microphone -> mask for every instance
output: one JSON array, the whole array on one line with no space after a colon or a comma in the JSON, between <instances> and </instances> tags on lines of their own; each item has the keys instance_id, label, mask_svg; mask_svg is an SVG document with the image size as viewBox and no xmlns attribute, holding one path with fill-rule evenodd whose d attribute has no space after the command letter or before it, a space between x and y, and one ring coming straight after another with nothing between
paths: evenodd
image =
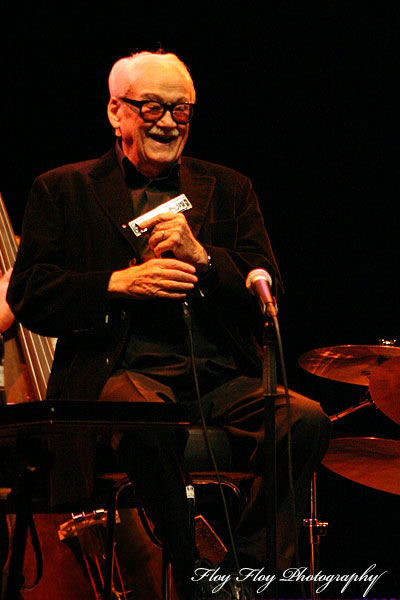
<instances>
[{"instance_id":1,"label":"microphone","mask_svg":"<svg viewBox=\"0 0 400 600\"><path fill-rule=\"evenodd\" d=\"M259 268L250 271L246 279L246 287L250 293L257 297L263 315L272 318L277 317L277 307L271 293L272 279L268 272L263 269Z\"/></svg>"}]
</instances>

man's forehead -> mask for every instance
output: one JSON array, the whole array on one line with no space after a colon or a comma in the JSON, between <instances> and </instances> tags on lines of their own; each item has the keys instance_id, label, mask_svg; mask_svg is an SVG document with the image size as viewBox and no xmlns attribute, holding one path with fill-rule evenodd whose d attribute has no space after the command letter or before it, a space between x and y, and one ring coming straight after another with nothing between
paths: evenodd
<instances>
[{"instance_id":1,"label":"man's forehead","mask_svg":"<svg viewBox=\"0 0 400 600\"><path fill-rule=\"evenodd\" d=\"M130 74L130 86L135 87L145 88L150 91L152 87L165 86L169 88L175 86L190 93L194 93L193 83L189 74L184 65L175 56L161 55L142 56L133 62Z\"/></svg>"}]
</instances>

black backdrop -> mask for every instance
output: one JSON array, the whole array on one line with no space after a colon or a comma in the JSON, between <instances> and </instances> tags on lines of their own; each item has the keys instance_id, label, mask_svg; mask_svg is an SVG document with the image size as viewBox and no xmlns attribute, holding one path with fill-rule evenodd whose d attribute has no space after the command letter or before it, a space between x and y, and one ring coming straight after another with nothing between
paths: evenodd
<instances>
[{"instance_id":1,"label":"black backdrop","mask_svg":"<svg viewBox=\"0 0 400 600\"><path fill-rule=\"evenodd\" d=\"M22 2L3 13L5 73L3 83L1 191L17 234L32 177L59 164L101 155L112 144L112 133L106 119L107 75L115 60L136 50L163 48L177 53L189 65L198 91L198 104L186 153L236 168L253 179L287 291L278 305L290 387L319 400L329 414L358 402L364 389L348 384L334 383L307 373L298 367L297 358L310 349L341 344L377 344L378 338L400 339L397 282L399 268L397 191L398 187L398 129L395 93L398 78L400 9L392 2L343 1L303 2L187 2L153 3L116 0L111 5L86 2L84 8L76 3ZM355 484L322 469L318 485L320 518L329 520L329 532L321 547L321 567L325 573L358 573L377 562L376 573L389 569L368 596L400 596L400 580L398 575L399 513L398 497ZM364 409L336 423L333 436L373 436L399 439L399 426L372 408ZM331 584L324 597L361 597L364 587L353 583L343 595ZM301 561L307 565L307 544Z\"/></svg>"}]
</instances>

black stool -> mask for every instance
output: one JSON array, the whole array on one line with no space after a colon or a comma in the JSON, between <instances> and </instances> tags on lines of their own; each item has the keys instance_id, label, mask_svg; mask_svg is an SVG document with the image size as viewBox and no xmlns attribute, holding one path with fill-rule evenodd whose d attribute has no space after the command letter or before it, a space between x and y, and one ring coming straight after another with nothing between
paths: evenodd
<instances>
[{"instance_id":1,"label":"black stool","mask_svg":"<svg viewBox=\"0 0 400 600\"><path fill-rule=\"evenodd\" d=\"M251 474L232 471L232 449L227 431L219 427L209 427L208 432L211 445L219 471L221 484L233 492L237 505L237 513L240 514L247 500L247 495L242 483L253 479ZM189 473L190 479L194 487L200 485L219 485L218 479L213 469L207 448L202 427L189 427L188 431L189 435L184 454L184 470ZM104 600L111 600L114 563L116 513L120 493L130 485L130 481L124 473L109 473L100 475L101 479L109 480L113 484L107 508L107 525L106 560L104 578ZM149 527L144 523L145 529L151 540L162 549L162 600L171 600L172 594L172 573L170 560L159 542L153 535ZM187 488L188 501L192 503L190 484Z\"/></svg>"}]
</instances>

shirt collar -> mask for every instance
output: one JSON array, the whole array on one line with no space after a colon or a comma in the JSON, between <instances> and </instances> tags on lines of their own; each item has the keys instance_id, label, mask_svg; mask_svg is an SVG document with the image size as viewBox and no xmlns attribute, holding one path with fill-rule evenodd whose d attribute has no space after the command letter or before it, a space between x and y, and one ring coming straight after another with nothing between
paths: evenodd
<instances>
[{"instance_id":1,"label":"shirt collar","mask_svg":"<svg viewBox=\"0 0 400 600\"><path fill-rule=\"evenodd\" d=\"M116 142L116 153L119 165L124 176L126 182L129 187L133 189L146 186L154 182L157 186L158 184L177 185L179 182L179 170L180 164L178 163L174 164L166 175L159 177L150 179L138 171L134 165L124 153L118 139Z\"/></svg>"}]
</instances>

